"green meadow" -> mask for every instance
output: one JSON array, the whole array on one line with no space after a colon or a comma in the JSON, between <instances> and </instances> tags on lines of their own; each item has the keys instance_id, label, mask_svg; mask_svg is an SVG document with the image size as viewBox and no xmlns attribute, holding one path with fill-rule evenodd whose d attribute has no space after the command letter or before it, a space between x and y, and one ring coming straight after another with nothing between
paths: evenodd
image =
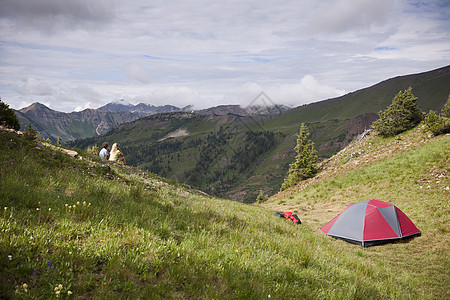
<instances>
[{"instance_id":1,"label":"green meadow","mask_svg":"<svg viewBox=\"0 0 450 300\"><path fill-rule=\"evenodd\" d=\"M449 208L448 174L450 137L424 138L424 134L411 131L402 141L370 137L347 151L365 151L361 156L349 159L349 153L342 151L325 163L318 177L273 197L261 205L250 205L212 197L186 186L138 169L100 161L97 157L84 152L74 159L52 145L28 140L13 133L0 130L0 296L6 299L161 299L441 299L450 297L447 287L449 283L448 234ZM393 203L408 215L422 232L422 236L408 241L368 248L363 248L327 237L319 231L344 205L374 197ZM297 227L287 220L272 216L275 211L295 211L304 222ZM420 142L406 147L409 138Z\"/></svg>"}]
</instances>

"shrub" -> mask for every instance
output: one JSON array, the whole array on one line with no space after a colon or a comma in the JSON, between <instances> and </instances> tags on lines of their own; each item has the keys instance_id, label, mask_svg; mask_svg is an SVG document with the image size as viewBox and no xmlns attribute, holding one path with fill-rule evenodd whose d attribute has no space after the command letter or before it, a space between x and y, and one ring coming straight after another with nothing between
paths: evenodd
<instances>
[{"instance_id":1,"label":"shrub","mask_svg":"<svg viewBox=\"0 0 450 300\"><path fill-rule=\"evenodd\" d=\"M262 203L265 202L268 198L264 193L262 190L260 190L258 195L256 199L257 204L258 203Z\"/></svg>"},{"instance_id":2,"label":"shrub","mask_svg":"<svg viewBox=\"0 0 450 300\"><path fill-rule=\"evenodd\" d=\"M297 155L295 160L290 166L287 178L286 177L281 187L281 191L295 185L300 181L305 180L314 176L317 172L317 165L318 159L317 152L314 148L314 143L309 140L309 132L307 128L304 124L301 124L300 130L297 139L297 144L295 148Z\"/></svg>"},{"instance_id":3,"label":"shrub","mask_svg":"<svg viewBox=\"0 0 450 300\"><path fill-rule=\"evenodd\" d=\"M411 87L403 92L401 91L395 96L392 102L385 111L380 111L379 116L380 118L373 123L371 127L384 137L392 136L410 129L418 125L424 119L424 114L417 105L417 98L413 95Z\"/></svg>"},{"instance_id":4,"label":"shrub","mask_svg":"<svg viewBox=\"0 0 450 300\"><path fill-rule=\"evenodd\" d=\"M448 118L450 109L450 97L440 115L438 115L433 111L431 110L427 115L424 120L425 128L429 131L434 135L436 136L442 134L449 133L450 131L450 118Z\"/></svg>"},{"instance_id":5,"label":"shrub","mask_svg":"<svg viewBox=\"0 0 450 300\"><path fill-rule=\"evenodd\" d=\"M20 124L14 112L14 110L10 109L8 105L1 100L1 97L0 100L0 125L16 130L20 130Z\"/></svg>"},{"instance_id":6,"label":"shrub","mask_svg":"<svg viewBox=\"0 0 450 300\"><path fill-rule=\"evenodd\" d=\"M90 154L96 156L100 155L99 154L98 146L96 145L91 145L93 146L88 146L87 151Z\"/></svg>"}]
</instances>

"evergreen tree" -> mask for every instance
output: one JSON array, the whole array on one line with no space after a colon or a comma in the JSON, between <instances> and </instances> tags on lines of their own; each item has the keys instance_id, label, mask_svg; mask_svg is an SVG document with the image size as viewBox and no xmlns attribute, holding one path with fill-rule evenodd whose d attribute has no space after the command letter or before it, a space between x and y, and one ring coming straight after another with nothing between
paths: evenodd
<instances>
[{"instance_id":1,"label":"evergreen tree","mask_svg":"<svg viewBox=\"0 0 450 300\"><path fill-rule=\"evenodd\" d=\"M280 189L283 190L295 185L300 181L305 180L314 176L317 172L317 165L318 159L317 152L314 148L314 143L309 140L309 132L306 126L302 122L299 132L297 136L297 144L295 148L297 155L294 162L290 166L287 178L286 177Z\"/></svg>"},{"instance_id":2,"label":"evergreen tree","mask_svg":"<svg viewBox=\"0 0 450 300\"><path fill-rule=\"evenodd\" d=\"M447 102L442 110L440 115L438 115L432 110L427 114L424 120L424 124L426 129L436 136L441 134L445 134L450 132L450 96Z\"/></svg>"},{"instance_id":3,"label":"evergreen tree","mask_svg":"<svg viewBox=\"0 0 450 300\"><path fill-rule=\"evenodd\" d=\"M0 125L16 130L20 130L20 124L14 112L14 110L10 109L8 105L1 100L1 97L0 100Z\"/></svg>"},{"instance_id":4,"label":"evergreen tree","mask_svg":"<svg viewBox=\"0 0 450 300\"><path fill-rule=\"evenodd\" d=\"M31 123L30 122L27 128L24 132L24 135L27 139L32 140L36 140L38 137L38 131L33 128Z\"/></svg>"},{"instance_id":5,"label":"evergreen tree","mask_svg":"<svg viewBox=\"0 0 450 300\"><path fill-rule=\"evenodd\" d=\"M392 102L385 111L380 111L379 116L380 118L373 123L372 128L376 130L381 135L385 137L391 136L403 132L416 126L423 120L424 114L417 105L416 103L418 99L413 95L411 87L403 92L401 91L395 96Z\"/></svg>"},{"instance_id":6,"label":"evergreen tree","mask_svg":"<svg viewBox=\"0 0 450 300\"><path fill-rule=\"evenodd\" d=\"M258 195L256 199L257 204L258 203L262 203L265 202L268 198L264 193L262 190L260 190Z\"/></svg>"},{"instance_id":7,"label":"evergreen tree","mask_svg":"<svg viewBox=\"0 0 450 300\"><path fill-rule=\"evenodd\" d=\"M450 94L448 98L448 99L443 109L442 110L441 116L448 118L450 118Z\"/></svg>"}]
</instances>

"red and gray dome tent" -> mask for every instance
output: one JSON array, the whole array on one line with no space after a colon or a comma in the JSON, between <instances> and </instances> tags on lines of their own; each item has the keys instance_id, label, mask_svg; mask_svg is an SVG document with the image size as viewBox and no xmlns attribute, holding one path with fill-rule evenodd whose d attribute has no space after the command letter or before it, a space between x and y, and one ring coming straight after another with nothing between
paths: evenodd
<instances>
[{"instance_id":1,"label":"red and gray dome tent","mask_svg":"<svg viewBox=\"0 0 450 300\"><path fill-rule=\"evenodd\" d=\"M420 232L410 219L399 209L393 205L379 200L367 200L349 205L345 210L320 229L326 234L346 241L366 247L384 243L394 240L420 236Z\"/></svg>"}]
</instances>

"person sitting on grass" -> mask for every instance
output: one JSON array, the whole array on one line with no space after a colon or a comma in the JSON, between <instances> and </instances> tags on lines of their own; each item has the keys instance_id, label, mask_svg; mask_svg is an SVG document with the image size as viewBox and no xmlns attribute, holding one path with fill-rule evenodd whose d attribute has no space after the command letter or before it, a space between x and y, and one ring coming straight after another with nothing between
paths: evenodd
<instances>
[{"instance_id":1,"label":"person sitting on grass","mask_svg":"<svg viewBox=\"0 0 450 300\"><path fill-rule=\"evenodd\" d=\"M103 147L99 153L100 158L105 160L109 159L110 154L108 150L109 144L106 142L104 142L102 146Z\"/></svg>"},{"instance_id":2,"label":"person sitting on grass","mask_svg":"<svg viewBox=\"0 0 450 300\"><path fill-rule=\"evenodd\" d=\"M116 143L114 143L110 152L109 160L112 161L119 161L124 163L124 165L126 165L126 161L124 156L123 153L119 147L120 146Z\"/></svg>"}]
</instances>

